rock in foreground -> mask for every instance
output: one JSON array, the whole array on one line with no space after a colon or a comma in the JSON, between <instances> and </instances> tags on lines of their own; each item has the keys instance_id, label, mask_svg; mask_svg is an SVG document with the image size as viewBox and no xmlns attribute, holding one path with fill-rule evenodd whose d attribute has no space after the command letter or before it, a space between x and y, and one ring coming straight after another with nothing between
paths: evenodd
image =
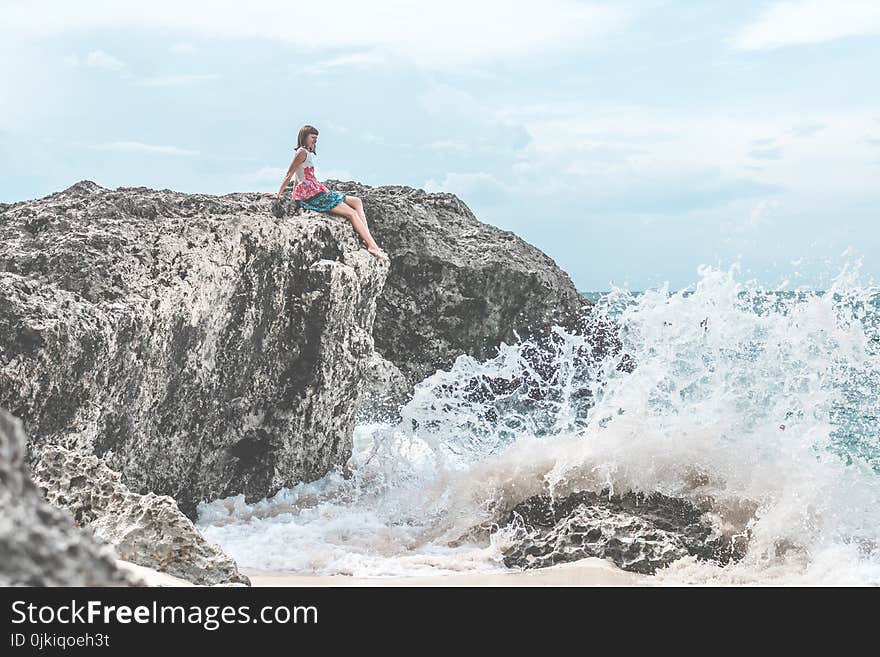
<instances>
[{"instance_id":1,"label":"rock in foreground","mask_svg":"<svg viewBox=\"0 0 880 657\"><path fill-rule=\"evenodd\" d=\"M0 408L0 586L124 586L134 583L129 575L117 568L112 549L102 545L86 532L75 528L70 515L49 505L32 482L24 460L26 441L21 422Z\"/></svg>"},{"instance_id":2,"label":"rock in foreground","mask_svg":"<svg viewBox=\"0 0 880 657\"><path fill-rule=\"evenodd\" d=\"M82 455L54 445L43 449L35 471L35 482L44 492L48 501L71 512L77 525L87 527L101 540L113 546L120 559L201 585L248 584L248 579L239 573L235 562L218 547L207 542L187 517L182 514L172 498L151 493L140 495L130 492L120 481L120 475L110 469L94 455Z\"/></svg>"}]
</instances>

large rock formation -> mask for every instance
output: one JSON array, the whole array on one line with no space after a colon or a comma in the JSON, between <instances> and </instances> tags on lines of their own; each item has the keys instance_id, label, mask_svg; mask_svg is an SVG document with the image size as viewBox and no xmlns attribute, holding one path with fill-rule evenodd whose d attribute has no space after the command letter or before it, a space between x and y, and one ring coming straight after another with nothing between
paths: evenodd
<instances>
[{"instance_id":1,"label":"large rock formation","mask_svg":"<svg viewBox=\"0 0 880 657\"><path fill-rule=\"evenodd\" d=\"M408 386L465 353L484 358L502 341L510 342L556 323L570 324L588 305L550 258L512 234L480 223L457 197L401 187L370 188L354 183L333 183L334 187L363 197L373 232L394 258L383 294L385 267L365 252L347 222L306 211L295 217L289 199L277 204L252 193L217 197L133 188L108 190L84 181L59 194L0 207L0 400L23 418L38 444L56 444L101 456L133 492L170 493L191 517L198 500L244 493L249 501L296 482L317 478L347 458L359 385L366 383L362 398L371 407L391 407ZM371 332L384 358L374 355Z\"/></svg>"},{"instance_id":2,"label":"large rock formation","mask_svg":"<svg viewBox=\"0 0 880 657\"><path fill-rule=\"evenodd\" d=\"M363 197L373 232L392 255L391 269L367 253L346 220L296 210L290 199L273 202L257 194L193 195L139 188L105 189L86 180L45 199L0 205L0 402L22 418L32 436L31 462L48 497L116 546L124 558L202 583L241 581L233 563L204 542L189 522L178 516L169 494L191 518L199 501L243 493L249 503L293 484L318 478L348 459L357 407L389 411L412 384L463 354L488 357L497 344L541 331L556 323L571 325L588 304L552 260L514 235L480 223L456 197L400 187L369 188L353 183L333 183L337 189Z\"/></svg>"},{"instance_id":3,"label":"large rock formation","mask_svg":"<svg viewBox=\"0 0 880 657\"><path fill-rule=\"evenodd\" d=\"M75 528L70 515L49 505L32 482L25 463L26 439L19 420L0 408L0 586L122 586L137 582L125 572L118 569L112 549L99 543L87 532Z\"/></svg>"},{"instance_id":4,"label":"large rock formation","mask_svg":"<svg viewBox=\"0 0 880 657\"><path fill-rule=\"evenodd\" d=\"M466 205L452 194L435 193L399 186L371 188L357 183L329 181L330 188L362 198L372 233L391 257L391 268L383 293L379 299L373 335L378 353L395 364L414 384L440 368L447 369L461 353L483 358L494 355L494 347L502 342L515 343L517 334L524 338L539 332L554 324L573 326L590 304L577 291L569 277L548 256L515 235L478 221Z\"/></svg>"},{"instance_id":5,"label":"large rock formation","mask_svg":"<svg viewBox=\"0 0 880 657\"><path fill-rule=\"evenodd\" d=\"M97 538L113 546L120 559L202 585L249 584L248 578L240 574L234 561L217 546L207 542L187 517L182 514L171 497L152 493L140 495L131 492L120 481L120 474L110 469L97 457L73 452L57 446L47 446L42 451L33 478L50 503L71 512L76 524L90 529Z\"/></svg>"},{"instance_id":6,"label":"large rock formation","mask_svg":"<svg viewBox=\"0 0 880 657\"><path fill-rule=\"evenodd\" d=\"M388 267L362 249L348 222L310 213L293 218L289 201L275 204L257 194L231 194L220 197L135 188L105 189L88 181L46 198L8 205L0 213L0 403L22 418L37 447L53 444L103 458L132 492L170 494L191 518L199 501L243 493L253 501L301 481L315 480L349 457L358 386L373 349L372 332L376 300L384 283Z\"/></svg>"}]
</instances>

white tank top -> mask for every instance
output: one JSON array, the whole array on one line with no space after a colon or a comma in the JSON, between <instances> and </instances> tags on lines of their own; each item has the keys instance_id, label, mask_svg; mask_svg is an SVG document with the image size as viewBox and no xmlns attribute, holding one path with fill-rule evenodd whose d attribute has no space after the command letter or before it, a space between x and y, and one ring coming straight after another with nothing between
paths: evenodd
<instances>
[{"instance_id":1,"label":"white tank top","mask_svg":"<svg viewBox=\"0 0 880 657\"><path fill-rule=\"evenodd\" d=\"M294 188L294 198L298 200L303 200L311 197L321 192L330 192L327 188L317 180L315 172L315 163L316 157L314 153L302 147L299 149L306 152L306 159L299 165L295 171L296 184Z\"/></svg>"},{"instance_id":2,"label":"white tank top","mask_svg":"<svg viewBox=\"0 0 880 657\"><path fill-rule=\"evenodd\" d=\"M297 152L303 151L307 154L305 159L295 171L296 183L304 182L308 179L305 170L307 167L312 169L312 177L314 177L314 170L316 162L316 157L314 153L302 147Z\"/></svg>"}]
</instances>

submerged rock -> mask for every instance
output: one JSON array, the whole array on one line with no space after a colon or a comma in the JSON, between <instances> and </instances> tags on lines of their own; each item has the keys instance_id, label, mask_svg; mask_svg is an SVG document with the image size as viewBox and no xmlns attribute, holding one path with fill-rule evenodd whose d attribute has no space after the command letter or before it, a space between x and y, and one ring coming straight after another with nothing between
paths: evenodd
<instances>
[{"instance_id":1,"label":"submerged rock","mask_svg":"<svg viewBox=\"0 0 880 657\"><path fill-rule=\"evenodd\" d=\"M543 332L552 325L574 326L591 304L577 291L569 277L551 258L512 233L480 222L460 199L448 193L432 193L401 186L369 187L355 183L334 181L328 184L339 191L361 197L372 234L391 257L391 267L383 294L378 300L374 334L377 352L397 366L413 385L439 369L448 369L457 357L464 353L481 359L494 356L494 348L502 342L510 343Z\"/></svg>"},{"instance_id":2,"label":"submerged rock","mask_svg":"<svg viewBox=\"0 0 880 657\"><path fill-rule=\"evenodd\" d=\"M69 514L53 507L45 501L31 479L25 463L26 439L20 421L0 408L0 586L122 586L139 583L137 579L117 568L112 548L101 544L87 532L76 528Z\"/></svg>"},{"instance_id":3,"label":"submerged rock","mask_svg":"<svg viewBox=\"0 0 880 657\"><path fill-rule=\"evenodd\" d=\"M36 446L56 445L102 458L132 492L171 495L191 518L198 502L243 493L251 502L298 482L315 480L349 457L359 387L373 350L372 332L376 300L384 284L388 267L363 250L349 223L307 211L293 218L291 205L250 194L213 196L136 188L110 190L86 181L46 198L13 204L0 211L0 402L22 418Z\"/></svg>"},{"instance_id":4,"label":"submerged rock","mask_svg":"<svg viewBox=\"0 0 880 657\"><path fill-rule=\"evenodd\" d=\"M43 449L35 469L35 483L41 488L49 502L71 512L77 525L90 528L97 538L114 546L120 559L202 585L235 584L249 584L249 580L238 572L235 562L217 546L207 542L187 517L182 514L171 497L152 493L141 495L130 492L120 481L120 475L109 468L96 456L79 454L56 446L50 446Z\"/></svg>"},{"instance_id":5,"label":"submerged rock","mask_svg":"<svg viewBox=\"0 0 880 657\"><path fill-rule=\"evenodd\" d=\"M609 559L622 569L644 574L650 574L687 555L724 564L743 557L746 539L717 535L701 510L685 500L668 497L659 493L647 495L631 492L621 496L604 493L581 492L559 499L542 496L535 496L518 505L511 511L504 524L511 533L511 546L505 550L504 565L519 568L539 568L590 557Z\"/></svg>"}]
</instances>

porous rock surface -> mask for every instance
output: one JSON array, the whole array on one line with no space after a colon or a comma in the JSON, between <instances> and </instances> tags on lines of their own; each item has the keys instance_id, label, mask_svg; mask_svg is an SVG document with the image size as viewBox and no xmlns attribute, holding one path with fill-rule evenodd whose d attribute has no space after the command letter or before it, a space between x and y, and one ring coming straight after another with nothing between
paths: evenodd
<instances>
[{"instance_id":1,"label":"porous rock surface","mask_svg":"<svg viewBox=\"0 0 880 657\"><path fill-rule=\"evenodd\" d=\"M744 556L748 536L723 535L715 531L701 509L684 499L670 497L656 492L649 494L630 492L620 495L582 491L557 499L542 495L532 497L516 506L509 514L504 524L510 532L509 546L505 550L504 562L509 568L537 568L593 557L608 559L624 570L645 574L652 574L676 560L688 556L725 565Z\"/></svg>"},{"instance_id":2,"label":"porous rock surface","mask_svg":"<svg viewBox=\"0 0 880 657\"><path fill-rule=\"evenodd\" d=\"M100 543L89 532L75 528L71 515L48 504L33 482L25 462L26 438L19 420L0 407L0 586L123 586L139 583L125 572L117 568L112 548Z\"/></svg>"},{"instance_id":3,"label":"porous rock surface","mask_svg":"<svg viewBox=\"0 0 880 657\"><path fill-rule=\"evenodd\" d=\"M378 300L373 334L377 351L400 369L413 385L439 369L448 369L458 356L465 353L480 359L493 356L495 347L504 341L509 344L542 332L555 324L573 328L592 305L576 289L568 275L548 256L512 233L478 221L467 205L451 193L431 193L403 186L370 187L353 182L327 181L330 189L362 198L371 233L391 257L391 267L383 293Z\"/></svg>"},{"instance_id":4,"label":"porous rock surface","mask_svg":"<svg viewBox=\"0 0 880 657\"><path fill-rule=\"evenodd\" d=\"M114 546L118 558L201 585L249 584L249 580L238 572L235 562L217 546L207 542L187 517L182 514L171 497L152 493L141 495L130 492L120 480L120 474L110 469L98 457L76 453L57 446L48 446L42 450L35 470L34 481L51 504L69 510L77 525L89 528L99 540Z\"/></svg>"},{"instance_id":5,"label":"porous rock surface","mask_svg":"<svg viewBox=\"0 0 880 657\"><path fill-rule=\"evenodd\" d=\"M254 501L300 481L315 480L349 457L359 384L374 347L371 335L376 303L388 267L365 251L347 222L308 212L295 216L290 201L274 202L257 194L200 195L142 188L106 189L86 180L49 197L7 205L0 212L0 403L22 419L37 449L50 444L101 457L133 493L169 494L191 518L199 501L241 494Z\"/></svg>"}]
</instances>

